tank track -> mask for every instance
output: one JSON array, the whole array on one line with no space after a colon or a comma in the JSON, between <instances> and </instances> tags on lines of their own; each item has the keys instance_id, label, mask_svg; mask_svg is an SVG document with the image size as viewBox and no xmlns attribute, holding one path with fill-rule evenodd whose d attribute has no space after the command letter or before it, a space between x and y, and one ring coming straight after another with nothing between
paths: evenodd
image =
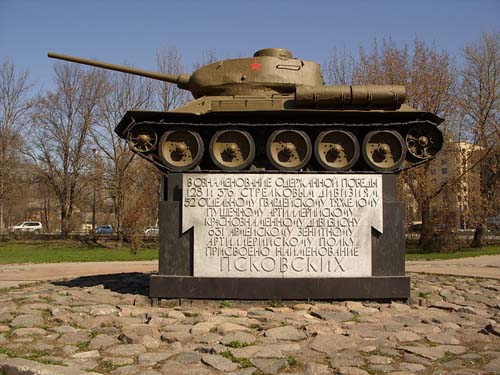
<instances>
[{"instance_id":1,"label":"tank track","mask_svg":"<svg viewBox=\"0 0 500 375\"><path fill-rule=\"evenodd\" d=\"M441 133L435 124L428 120L384 123L352 123L258 122L233 122L213 123L159 119L136 122L132 118L125 127L121 123L120 136L128 140L131 150L154 165L163 173L196 171L211 172L246 172L294 172L298 171L320 173L329 172L396 173L431 160L442 147L443 139Z\"/></svg>"}]
</instances>

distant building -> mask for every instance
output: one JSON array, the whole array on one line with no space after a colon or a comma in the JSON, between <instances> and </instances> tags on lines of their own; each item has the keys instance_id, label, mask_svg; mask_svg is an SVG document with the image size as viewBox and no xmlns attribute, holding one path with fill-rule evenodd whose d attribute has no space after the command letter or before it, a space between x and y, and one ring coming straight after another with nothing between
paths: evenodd
<instances>
[{"instance_id":1,"label":"distant building","mask_svg":"<svg viewBox=\"0 0 500 375\"><path fill-rule=\"evenodd\" d=\"M473 209L480 196L480 178L479 169L476 165L481 155L481 148L475 145L464 142L451 142L446 144L434 160L429 163L427 170L428 176L428 181L434 190L438 189L444 182L449 181L445 189L438 197L432 200L431 207L431 215L441 215L444 209L449 213L454 215L458 228L463 229L471 228L471 222L474 215ZM403 189L403 193L406 204L408 226L421 221L421 216L418 205L408 186L404 184Z\"/></svg>"}]
</instances>

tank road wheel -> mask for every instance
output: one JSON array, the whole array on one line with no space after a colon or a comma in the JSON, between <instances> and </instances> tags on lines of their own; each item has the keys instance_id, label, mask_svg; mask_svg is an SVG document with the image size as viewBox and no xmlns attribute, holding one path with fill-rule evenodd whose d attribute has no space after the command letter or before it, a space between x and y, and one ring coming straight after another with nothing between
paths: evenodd
<instances>
[{"instance_id":1,"label":"tank road wheel","mask_svg":"<svg viewBox=\"0 0 500 375\"><path fill-rule=\"evenodd\" d=\"M196 132L188 130L171 130L164 133L159 142L159 156L168 170L173 171L180 171L192 169L199 164L203 156L204 150L203 142L200 135Z\"/></svg>"},{"instance_id":2,"label":"tank road wheel","mask_svg":"<svg viewBox=\"0 0 500 375\"><path fill-rule=\"evenodd\" d=\"M212 160L217 167L223 170L240 170L246 168L251 165L255 157L255 144L253 139L247 131L241 130L224 129L216 132L212 137L210 142L209 153Z\"/></svg>"},{"instance_id":3,"label":"tank road wheel","mask_svg":"<svg viewBox=\"0 0 500 375\"><path fill-rule=\"evenodd\" d=\"M306 166L311 157L312 151L312 146L310 138L304 131L287 129L285 130L277 130L272 133L267 141L266 150L268 158L274 167L280 170L293 171L298 170Z\"/></svg>"},{"instance_id":4,"label":"tank road wheel","mask_svg":"<svg viewBox=\"0 0 500 375\"><path fill-rule=\"evenodd\" d=\"M359 144L356 138L352 132L341 130L327 130L320 133L316 139L314 148L314 152L317 162L325 169L331 171L344 171L352 168L359 158Z\"/></svg>"},{"instance_id":5,"label":"tank road wheel","mask_svg":"<svg viewBox=\"0 0 500 375\"><path fill-rule=\"evenodd\" d=\"M406 144L410 155L417 160L424 160L435 156L441 148L443 144L443 137L441 132L437 127L426 124L418 126L414 126L410 128L406 136Z\"/></svg>"},{"instance_id":6,"label":"tank road wheel","mask_svg":"<svg viewBox=\"0 0 500 375\"><path fill-rule=\"evenodd\" d=\"M369 166L372 169L376 171L395 171L401 166L405 159L406 154L406 150L403 138L398 132L389 130L383 130L381 131L372 131L367 134L364 139L362 149L363 158Z\"/></svg>"},{"instance_id":7,"label":"tank road wheel","mask_svg":"<svg viewBox=\"0 0 500 375\"><path fill-rule=\"evenodd\" d=\"M133 151L142 153L146 153L154 149L158 141L158 137L154 129L147 125L141 125L131 130L128 134L127 139L129 146Z\"/></svg>"}]
</instances>

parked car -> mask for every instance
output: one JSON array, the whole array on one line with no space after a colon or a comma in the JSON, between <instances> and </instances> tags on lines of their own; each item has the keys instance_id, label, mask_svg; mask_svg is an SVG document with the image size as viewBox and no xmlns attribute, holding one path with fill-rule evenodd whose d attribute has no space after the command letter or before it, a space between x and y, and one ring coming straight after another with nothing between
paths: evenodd
<instances>
[{"instance_id":1,"label":"parked car","mask_svg":"<svg viewBox=\"0 0 500 375\"><path fill-rule=\"evenodd\" d=\"M149 226L144 229L144 234L147 235L159 235L159 228L154 226Z\"/></svg>"},{"instance_id":2,"label":"parked car","mask_svg":"<svg viewBox=\"0 0 500 375\"><path fill-rule=\"evenodd\" d=\"M30 233L41 233L43 228L41 222L37 221L22 221L24 222L20 222L15 225L8 228L11 233L29 232Z\"/></svg>"},{"instance_id":3,"label":"parked car","mask_svg":"<svg viewBox=\"0 0 500 375\"><path fill-rule=\"evenodd\" d=\"M113 233L113 229L111 225L102 225L96 227L95 232L97 234L111 234Z\"/></svg>"}]
</instances>

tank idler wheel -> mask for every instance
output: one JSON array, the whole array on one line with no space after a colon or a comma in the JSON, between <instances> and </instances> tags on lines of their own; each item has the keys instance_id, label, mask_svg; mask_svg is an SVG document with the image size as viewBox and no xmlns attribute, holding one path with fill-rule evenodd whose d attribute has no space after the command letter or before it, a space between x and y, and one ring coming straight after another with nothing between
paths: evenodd
<instances>
[{"instance_id":1,"label":"tank idler wheel","mask_svg":"<svg viewBox=\"0 0 500 375\"><path fill-rule=\"evenodd\" d=\"M266 150L268 158L274 167L280 170L291 171L295 171L304 168L310 160L312 152L312 144L310 138L304 131L288 129L283 130L277 130L272 133L267 141Z\"/></svg>"},{"instance_id":2,"label":"tank idler wheel","mask_svg":"<svg viewBox=\"0 0 500 375\"><path fill-rule=\"evenodd\" d=\"M203 156L204 150L203 142L201 136L196 132L189 130L180 129L178 130L171 130L164 133L161 138L159 144L159 155L166 168L171 171L182 171L191 169L198 165Z\"/></svg>"},{"instance_id":3,"label":"tank idler wheel","mask_svg":"<svg viewBox=\"0 0 500 375\"><path fill-rule=\"evenodd\" d=\"M410 155L417 160L424 160L435 156L442 147L443 143L443 137L441 132L437 127L425 124L410 128L406 136L406 144Z\"/></svg>"},{"instance_id":4,"label":"tank idler wheel","mask_svg":"<svg viewBox=\"0 0 500 375\"><path fill-rule=\"evenodd\" d=\"M406 149L404 141L402 137L398 132L390 130L383 130L379 131L371 131L365 136L362 147L363 158L370 168L376 171L395 171L401 166L405 159L406 155Z\"/></svg>"},{"instance_id":5,"label":"tank idler wheel","mask_svg":"<svg viewBox=\"0 0 500 375\"><path fill-rule=\"evenodd\" d=\"M149 152L154 149L158 141L158 137L156 133L153 128L147 125L141 125L131 130L128 134L127 139L129 146L132 150L136 152L145 153Z\"/></svg>"},{"instance_id":6,"label":"tank idler wheel","mask_svg":"<svg viewBox=\"0 0 500 375\"><path fill-rule=\"evenodd\" d=\"M316 139L314 149L316 159L323 168L330 171L345 171L351 169L358 160L360 151L358 141L352 132L341 130L327 130L320 133Z\"/></svg>"},{"instance_id":7,"label":"tank idler wheel","mask_svg":"<svg viewBox=\"0 0 500 375\"><path fill-rule=\"evenodd\" d=\"M225 129L216 132L212 137L210 142L209 153L212 160L217 167L223 170L240 170L246 168L251 165L255 157L255 144L251 135L247 131L241 130Z\"/></svg>"}]
</instances>

